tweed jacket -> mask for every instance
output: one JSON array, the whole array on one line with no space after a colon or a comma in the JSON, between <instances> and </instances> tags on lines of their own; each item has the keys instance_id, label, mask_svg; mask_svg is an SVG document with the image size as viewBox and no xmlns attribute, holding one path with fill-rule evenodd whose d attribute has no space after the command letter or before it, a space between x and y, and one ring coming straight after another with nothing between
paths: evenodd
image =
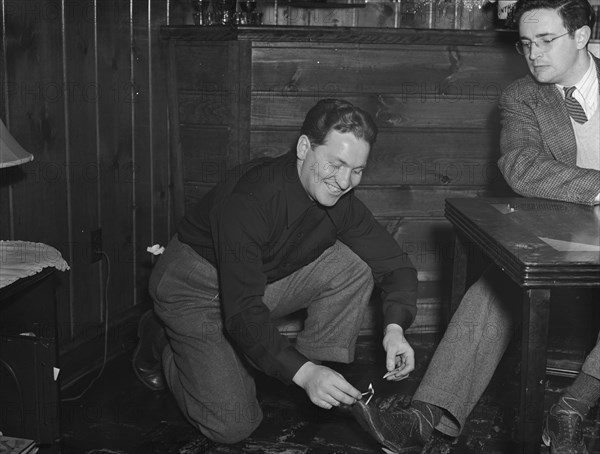
<instances>
[{"instance_id":1,"label":"tweed jacket","mask_svg":"<svg viewBox=\"0 0 600 454\"><path fill-rule=\"evenodd\" d=\"M501 153L498 165L505 179L514 191L524 196L545 198L592 205L600 190L600 171L576 167L577 148L575 134L562 96L555 84L541 84L529 75L515 81L503 91L499 103L502 124L500 145ZM597 75L600 81L600 59L593 57L596 65ZM597 150L600 154L600 143Z\"/></svg>"}]
</instances>

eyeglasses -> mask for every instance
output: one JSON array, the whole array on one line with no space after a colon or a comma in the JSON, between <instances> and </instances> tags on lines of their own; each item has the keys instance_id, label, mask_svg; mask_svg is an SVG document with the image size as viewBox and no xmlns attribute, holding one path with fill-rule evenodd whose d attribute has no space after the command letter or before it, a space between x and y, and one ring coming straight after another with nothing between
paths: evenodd
<instances>
[{"instance_id":1,"label":"eyeglasses","mask_svg":"<svg viewBox=\"0 0 600 454\"><path fill-rule=\"evenodd\" d=\"M528 55L531 53L532 45L535 44L541 52L546 52L550 50L553 42L559 38L569 34L568 30L567 32L563 34L549 39L527 40L520 40L515 43L515 47L517 51L520 55Z\"/></svg>"}]
</instances>

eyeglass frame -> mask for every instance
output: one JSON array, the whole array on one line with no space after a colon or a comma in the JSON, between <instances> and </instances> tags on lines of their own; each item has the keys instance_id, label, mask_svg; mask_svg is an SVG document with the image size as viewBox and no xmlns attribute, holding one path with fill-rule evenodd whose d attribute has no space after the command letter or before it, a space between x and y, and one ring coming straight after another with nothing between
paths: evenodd
<instances>
[{"instance_id":1,"label":"eyeglass frame","mask_svg":"<svg viewBox=\"0 0 600 454\"><path fill-rule=\"evenodd\" d=\"M537 48L543 52L547 52L551 48L551 44L557 39L566 35L570 34L569 30L561 35L554 37L550 39L546 39L542 38L534 40L527 40L530 44L525 45L522 40L515 42L515 46L517 53L524 56L531 54L532 45L535 44ZM542 42L549 47L545 49L541 49L539 42ZM524 47L522 46L526 46L527 51L526 53Z\"/></svg>"}]
</instances>

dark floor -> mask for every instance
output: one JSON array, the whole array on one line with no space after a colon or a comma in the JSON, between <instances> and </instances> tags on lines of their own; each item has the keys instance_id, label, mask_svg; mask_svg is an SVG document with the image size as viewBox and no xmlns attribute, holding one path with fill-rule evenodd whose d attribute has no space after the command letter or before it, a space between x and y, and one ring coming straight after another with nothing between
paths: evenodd
<instances>
[{"instance_id":1,"label":"dark floor","mask_svg":"<svg viewBox=\"0 0 600 454\"><path fill-rule=\"evenodd\" d=\"M322 410L311 404L301 389L295 386L286 387L264 376L258 380L258 390L265 417L264 422L251 437L235 445L223 445L210 442L184 420L168 392L154 393L148 390L136 380L126 355L108 363L102 376L79 401L62 403L62 424L63 438L60 452L67 454L153 454L248 453L288 454L321 453L383 453L381 449L358 425L350 416L338 410ZM515 449L512 443L515 415L517 369L509 358L505 360L473 414L461 437L452 447L450 453L461 454L481 453L498 454L513 454ZM417 386L436 344L432 337L420 335L409 339L416 352L418 369L406 380L390 384L381 379L384 363L379 339L360 338L355 363L337 368L357 388L366 391L369 383L373 384L378 406L389 408L407 403ZM586 422L585 435L590 453L600 454L600 418L594 410L590 421ZM558 392L571 381L567 378L547 377L546 407L555 400ZM77 394L79 390L74 385L64 393L66 397Z\"/></svg>"}]
</instances>

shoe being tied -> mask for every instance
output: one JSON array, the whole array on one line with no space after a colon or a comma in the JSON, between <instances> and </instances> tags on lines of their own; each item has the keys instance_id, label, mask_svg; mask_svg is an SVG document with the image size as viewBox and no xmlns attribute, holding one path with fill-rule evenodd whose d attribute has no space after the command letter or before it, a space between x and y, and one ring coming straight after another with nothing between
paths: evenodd
<instances>
[{"instance_id":1,"label":"shoe being tied","mask_svg":"<svg viewBox=\"0 0 600 454\"><path fill-rule=\"evenodd\" d=\"M162 348L166 345L167 341L162 325L152 310L149 310L142 315L139 321L138 328L138 334L139 340L132 357L132 366L135 374L138 378L145 386L154 391L160 391L166 389L161 360Z\"/></svg>"},{"instance_id":2,"label":"shoe being tied","mask_svg":"<svg viewBox=\"0 0 600 454\"><path fill-rule=\"evenodd\" d=\"M553 405L545 419L542 438L545 445L550 447L550 454L588 454L586 446L584 442L582 428L583 418L581 414L572 410L565 410L557 405Z\"/></svg>"},{"instance_id":3,"label":"shoe being tied","mask_svg":"<svg viewBox=\"0 0 600 454\"><path fill-rule=\"evenodd\" d=\"M363 401L359 401L353 405L352 411L355 418L361 426L367 432L386 448L397 454L420 454L426 441L422 437L423 429L422 424L428 424L427 420L419 414L419 411L411 407L391 412L383 412L374 406L368 406Z\"/></svg>"}]
</instances>

